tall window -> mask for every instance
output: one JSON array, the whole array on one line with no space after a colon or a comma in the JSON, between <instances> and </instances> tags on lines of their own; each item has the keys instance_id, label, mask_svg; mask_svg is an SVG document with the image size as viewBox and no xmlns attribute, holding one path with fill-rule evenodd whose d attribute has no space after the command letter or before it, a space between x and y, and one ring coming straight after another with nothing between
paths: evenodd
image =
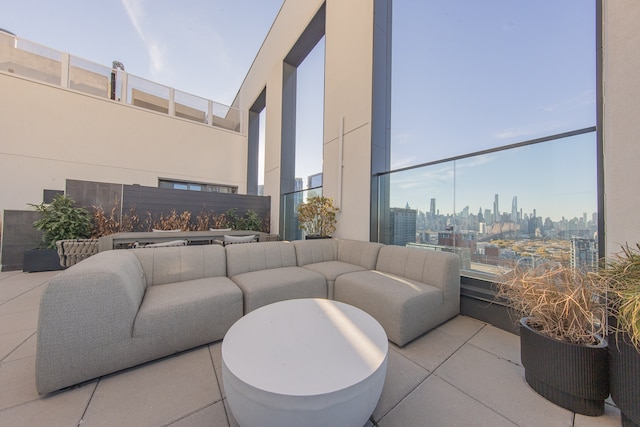
<instances>
[{"instance_id":1,"label":"tall window","mask_svg":"<svg viewBox=\"0 0 640 427\"><path fill-rule=\"evenodd\" d=\"M533 260L547 258L567 262L579 245L572 244L572 239L597 240L596 91L596 6L594 0L528 0L518 1L432 0L421 2L395 0L393 5L391 132L391 170L404 169L382 177L381 187L389 206L381 206L381 218L386 218L380 236L390 241L392 209L409 209L416 218L416 230L408 230L406 238L418 244L453 247L463 255L463 269L493 271L478 264L496 265L524 257Z\"/></svg>"},{"instance_id":2,"label":"tall window","mask_svg":"<svg viewBox=\"0 0 640 427\"><path fill-rule=\"evenodd\" d=\"M297 70L296 117L296 141L295 174L296 178L301 180L302 188L309 188L309 183L318 182L318 176L322 171L323 146L324 88L324 75L325 41L324 36L299 66Z\"/></svg>"}]
</instances>

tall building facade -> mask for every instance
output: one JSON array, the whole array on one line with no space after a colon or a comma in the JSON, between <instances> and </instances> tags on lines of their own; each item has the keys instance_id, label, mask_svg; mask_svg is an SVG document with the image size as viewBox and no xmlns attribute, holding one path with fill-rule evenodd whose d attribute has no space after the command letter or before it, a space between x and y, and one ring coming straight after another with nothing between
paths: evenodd
<instances>
[{"instance_id":1,"label":"tall building facade","mask_svg":"<svg viewBox=\"0 0 640 427\"><path fill-rule=\"evenodd\" d=\"M596 271L598 267L599 256L598 255L598 241L595 239L572 237L571 244L570 263L571 267L585 271Z\"/></svg>"},{"instance_id":2,"label":"tall building facade","mask_svg":"<svg viewBox=\"0 0 640 427\"><path fill-rule=\"evenodd\" d=\"M415 209L403 208L391 208L390 213L391 239L392 245L405 246L409 243L416 243L416 220L417 212Z\"/></svg>"}]
</instances>

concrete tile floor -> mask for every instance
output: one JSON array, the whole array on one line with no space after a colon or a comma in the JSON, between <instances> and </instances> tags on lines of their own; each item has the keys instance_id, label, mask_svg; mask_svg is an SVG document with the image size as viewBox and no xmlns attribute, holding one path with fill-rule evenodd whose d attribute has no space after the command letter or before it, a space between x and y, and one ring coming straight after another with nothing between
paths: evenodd
<instances>
[{"instance_id":1,"label":"concrete tile floor","mask_svg":"<svg viewBox=\"0 0 640 427\"><path fill-rule=\"evenodd\" d=\"M35 273L1 272L0 277L0 426L165 426L180 427L213 426L238 426L227 406L221 378L221 341L97 379L45 397L38 396L35 387L35 361L38 308L41 294L49 280L56 272ZM379 403L367 425L384 427L465 426L566 426L571 427L620 426L620 414L613 405L607 403L605 416L589 417L575 414L550 403L530 389L524 380L523 368L520 364L518 337L471 318L459 316L402 348L390 344L387 378Z\"/></svg>"}]
</instances>

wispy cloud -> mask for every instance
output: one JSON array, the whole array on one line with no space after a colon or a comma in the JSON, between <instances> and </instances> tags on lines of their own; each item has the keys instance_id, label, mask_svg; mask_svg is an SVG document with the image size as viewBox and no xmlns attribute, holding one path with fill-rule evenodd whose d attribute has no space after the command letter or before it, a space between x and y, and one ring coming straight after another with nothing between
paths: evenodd
<instances>
[{"instance_id":1,"label":"wispy cloud","mask_svg":"<svg viewBox=\"0 0 640 427\"><path fill-rule=\"evenodd\" d=\"M152 69L152 73L160 73L164 68L164 59L163 50L159 43L156 41L145 32L142 22L146 16L144 6L145 0L121 0L123 6L133 26L146 47L151 63Z\"/></svg>"},{"instance_id":2,"label":"wispy cloud","mask_svg":"<svg viewBox=\"0 0 640 427\"><path fill-rule=\"evenodd\" d=\"M554 114L571 112L577 110L581 110L595 104L595 95L593 90L586 90L581 93L573 97L562 100L554 104L542 108L543 112L556 113Z\"/></svg>"},{"instance_id":3,"label":"wispy cloud","mask_svg":"<svg viewBox=\"0 0 640 427\"><path fill-rule=\"evenodd\" d=\"M534 132L530 129L521 127L519 128L509 128L498 131L495 135L496 139L505 140L522 139L532 135Z\"/></svg>"}]
</instances>

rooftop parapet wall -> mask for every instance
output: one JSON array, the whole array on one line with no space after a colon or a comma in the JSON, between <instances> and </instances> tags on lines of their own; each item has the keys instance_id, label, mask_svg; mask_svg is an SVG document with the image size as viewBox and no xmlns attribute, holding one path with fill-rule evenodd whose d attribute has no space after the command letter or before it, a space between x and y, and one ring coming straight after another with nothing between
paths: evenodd
<instances>
[{"instance_id":1,"label":"rooftop parapet wall","mask_svg":"<svg viewBox=\"0 0 640 427\"><path fill-rule=\"evenodd\" d=\"M114 69L85 60L17 37L0 31L0 71L92 95L122 103L139 107L204 124L237 132L241 132L243 116L239 110L193 95L146 80L127 73L122 68Z\"/></svg>"}]
</instances>

